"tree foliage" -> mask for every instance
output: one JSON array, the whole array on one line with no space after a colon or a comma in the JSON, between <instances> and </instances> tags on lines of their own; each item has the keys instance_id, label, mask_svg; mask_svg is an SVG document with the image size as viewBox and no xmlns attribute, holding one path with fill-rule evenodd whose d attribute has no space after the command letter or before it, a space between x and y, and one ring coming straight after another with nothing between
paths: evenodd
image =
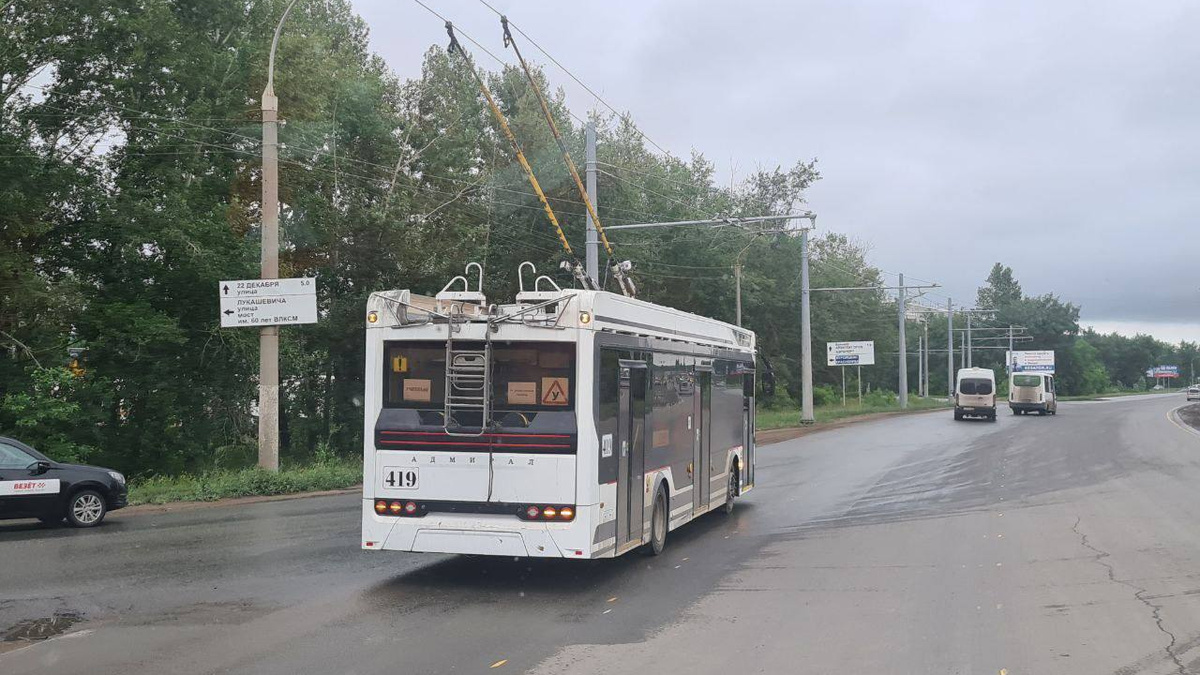
<instances>
[{"instance_id":1,"label":"tree foliage","mask_svg":"<svg viewBox=\"0 0 1200 675\"><path fill-rule=\"evenodd\" d=\"M254 458L257 333L219 329L217 281L258 276L261 178L260 105L271 35L287 0L81 1L0 4L0 376L0 432L19 434L62 459L86 459L142 475L244 466ZM559 271L560 244L461 58L435 45L426 49L419 78L401 82L369 48L367 28L346 0L297 3L281 36L274 84L280 111L281 276L319 278L319 323L284 329L281 344L282 459L294 463L331 452L352 455L362 446L362 308L370 292L397 287L432 294L473 259L486 265L485 291L492 298L511 298L517 289L516 267L527 259L568 287L573 280ZM675 228L611 233L618 259L633 259L643 298L732 322L735 318L733 267L742 262L744 324L758 333L762 354L778 376L780 399L799 396L799 240L772 224L751 232L740 228ZM592 115L599 130L599 210L604 225L787 213L800 206L820 173L812 160L756 171L735 186L717 185L713 163L697 153L683 159L652 152L627 116ZM879 364L862 373L870 389L896 389L896 303L879 290L821 295L812 307L816 382L837 388L842 372L823 366L826 340L876 339ZM584 239L584 209L524 73L510 68L482 72L522 145L580 258ZM1065 351L1077 337L1078 310L1051 297L1025 298L1005 267L979 296ZM867 245L829 232L812 240L812 286L885 286L882 273L867 262ZM1125 384L1160 346L1086 335L1114 380ZM546 75L534 72L573 158L584 155L584 130ZM64 368L71 347L87 349L77 376ZM934 345L945 342L945 328L930 324ZM1087 355L1064 351L1064 359L1083 361Z\"/></svg>"}]
</instances>

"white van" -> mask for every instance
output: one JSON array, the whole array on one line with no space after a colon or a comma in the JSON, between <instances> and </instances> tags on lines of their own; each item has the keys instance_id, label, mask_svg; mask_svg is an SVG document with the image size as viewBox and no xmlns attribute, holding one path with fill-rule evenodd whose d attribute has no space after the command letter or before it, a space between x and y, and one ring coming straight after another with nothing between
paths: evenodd
<instances>
[{"instance_id":1,"label":"white van","mask_svg":"<svg viewBox=\"0 0 1200 675\"><path fill-rule=\"evenodd\" d=\"M1057 413L1056 385L1054 375L1045 373L1014 373L1009 388L1009 407L1014 415L1035 412L1042 415L1049 414L1053 415Z\"/></svg>"},{"instance_id":2,"label":"white van","mask_svg":"<svg viewBox=\"0 0 1200 675\"><path fill-rule=\"evenodd\" d=\"M986 417L992 421L996 420L995 377L993 370L980 368L963 368L958 371L956 380L954 416L954 420L961 420L966 416Z\"/></svg>"}]
</instances>

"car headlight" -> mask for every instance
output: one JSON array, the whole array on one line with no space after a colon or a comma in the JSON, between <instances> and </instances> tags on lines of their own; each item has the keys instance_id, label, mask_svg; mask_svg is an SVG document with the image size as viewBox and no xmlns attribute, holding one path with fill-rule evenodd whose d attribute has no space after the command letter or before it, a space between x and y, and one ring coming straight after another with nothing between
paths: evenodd
<instances>
[{"instance_id":1,"label":"car headlight","mask_svg":"<svg viewBox=\"0 0 1200 675\"><path fill-rule=\"evenodd\" d=\"M126 481L125 477L121 473L114 471L107 471L108 475L114 479L117 483L121 485L125 485Z\"/></svg>"}]
</instances>

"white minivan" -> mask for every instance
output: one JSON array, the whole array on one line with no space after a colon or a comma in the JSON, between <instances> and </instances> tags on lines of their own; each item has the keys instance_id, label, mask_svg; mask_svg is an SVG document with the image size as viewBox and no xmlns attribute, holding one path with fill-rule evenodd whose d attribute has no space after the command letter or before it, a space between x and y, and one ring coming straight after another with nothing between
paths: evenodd
<instances>
[{"instance_id":1,"label":"white minivan","mask_svg":"<svg viewBox=\"0 0 1200 675\"><path fill-rule=\"evenodd\" d=\"M1044 373L1013 373L1009 389L1009 407L1014 415L1035 412L1042 415L1048 414L1055 415L1057 411L1056 388L1055 378L1052 374Z\"/></svg>"},{"instance_id":2,"label":"white minivan","mask_svg":"<svg viewBox=\"0 0 1200 675\"><path fill-rule=\"evenodd\" d=\"M967 416L984 417L992 421L996 421L995 376L993 370L981 368L963 368L958 371L956 379L954 416L954 420L961 420Z\"/></svg>"}]
</instances>

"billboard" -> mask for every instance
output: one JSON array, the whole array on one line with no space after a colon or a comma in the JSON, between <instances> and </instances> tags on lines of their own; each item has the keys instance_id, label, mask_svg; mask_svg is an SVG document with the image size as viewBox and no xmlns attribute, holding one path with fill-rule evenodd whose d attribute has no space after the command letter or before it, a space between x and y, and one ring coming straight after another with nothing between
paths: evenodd
<instances>
[{"instance_id":1,"label":"billboard","mask_svg":"<svg viewBox=\"0 0 1200 675\"><path fill-rule=\"evenodd\" d=\"M852 366L875 365L874 341L850 341L846 342L827 342L827 366Z\"/></svg>"},{"instance_id":2,"label":"billboard","mask_svg":"<svg viewBox=\"0 0 1200 675\"><path fill-rule=\"evenodd\" d=\"M1055 370L1055 355L1053 350L1037 350L1035 351L1016 351L1008 352L1008 362L1012 368L1012 372L1037 372L1054 374Z\"/></svg>"},{"instance_id":3,"label":"billboard","mask_svg":"<svg viewBox=\"0 0 1200 675\"><path fill-rule=\"evenodd\" d=\"M1180 377L1180 371L1178 366L1172 365L1160 365L1146 371L1146 376L1150 378L1167 378L1171 379Z\"/></svg>"}]
</instances>

